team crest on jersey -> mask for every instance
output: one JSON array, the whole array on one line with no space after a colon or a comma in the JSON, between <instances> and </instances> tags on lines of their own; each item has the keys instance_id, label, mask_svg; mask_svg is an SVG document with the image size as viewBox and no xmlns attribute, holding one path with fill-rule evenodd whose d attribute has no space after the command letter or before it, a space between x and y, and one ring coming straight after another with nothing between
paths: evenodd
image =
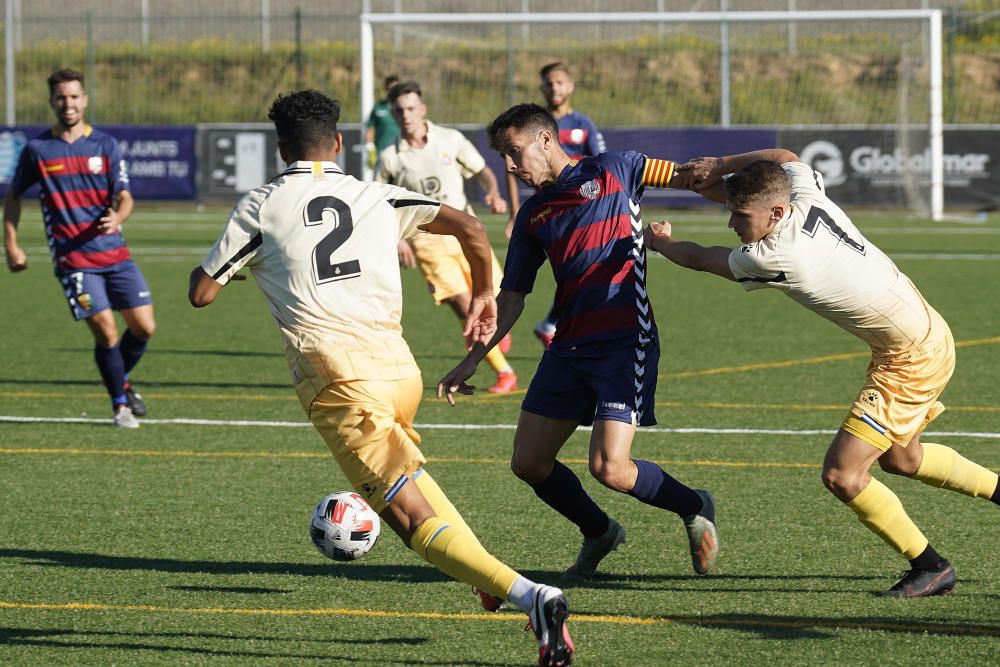
<instances>
[{"instance_id":1,"label":"team crest on jersey","mask_svg":"<svg viewBox=\"0 0 1000 667\"><path fill-rule=\"evenodd\" d=\"M102 157L98 156L93 156L88 159L88 169L94 174L99 174L103 169L104 163Z\"/></svg>"},{"instance_id":2,"label":"team crest on jersey","mask_svg":"<svg viewBox=\"0 0 1000 667\"><path fill-rule=\"evenodd\" d=\"M92 296L88 293L77 295L76 299L78 304L82 309L87 311L91 310L94 304Z\"/></svg>"},{"instance_id":3,"label":"team crest on jersey","mask_svg":"<svg viewBox=\"0 0 1000 667\"><path fill-rule=\"evenodd\" d=\"M581 196L591 200L597 199L601 192L601 187L599 182L595 179L594 179L581 185L579 192Z\"/></svg>"},{"instance_id":4,"label":"team crest on jersey","mask_svg":"<svg viewBox=\"0 0 1000 667\"><path fill-rule=\"evenodd\" d=\"M446 153L441 155L441 164L446 166L451 164L452 162L452 158Z\"/></svg>"}]
</instances>

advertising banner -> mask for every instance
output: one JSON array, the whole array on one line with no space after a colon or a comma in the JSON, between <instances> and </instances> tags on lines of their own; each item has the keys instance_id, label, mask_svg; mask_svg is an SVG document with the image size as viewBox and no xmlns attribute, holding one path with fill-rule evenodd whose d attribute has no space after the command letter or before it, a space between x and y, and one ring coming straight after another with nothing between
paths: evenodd
<instances>
[{"instance_id":1,"label":"advertising banner","mask_svg":"<svg viewBox=\"0 0 1000 667\"><path fill-rule=\"evenodd\" d=\"M194 199L197 195L195 183L196 162L195 153L195 128L191 126L132 126L100 125L98 129L117 139L128 168L131 192L136 199ZM45 124L0 128L0 194L5 194L7 186L13 176L21 152L29 140L38 136L50 127ZM37 192L37 188L32 188L25 195L32 198Z\"/></svg>"},{"instance_id":2,"label":"advertising banner","mask_svg":"<svg viewBox=\"0 0 1000 667\"><path fill-rule=\"evenodd\" d=\"M927 207L929 199L930 167L929 136L926 129L901 132L895 128L860 128L856 129L782 129L777 132L779 145L793 151L823 175L828 194L837 202L846 206L889 206L911 208ZM949 128L944 131L944 209L994 210L1000 203L1000 128Z\"/></svg>"}]
</instances>

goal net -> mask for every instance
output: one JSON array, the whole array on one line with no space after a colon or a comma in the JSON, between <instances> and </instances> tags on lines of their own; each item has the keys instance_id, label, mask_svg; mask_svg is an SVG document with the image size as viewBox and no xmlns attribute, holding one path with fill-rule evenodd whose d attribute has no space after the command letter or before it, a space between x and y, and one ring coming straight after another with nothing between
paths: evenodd
<instances>
[{"instance_id":1,"label":"goal net","mask_svg":"<svg viewBox=\"0 0 1000 667\"><path fill-rule=\"evenodd\" d=\"M942 205L940 12L928 10L893 10L885 11L605 13L579 14L362 14L361 18L361 110L366 119L383 76L393 74L420 82L431 119L442 124L483 126L511 104L541 100L538 70L548 62L564 61L575 81L573 107L589 115L600 128L774 128L825 131L865 128L870 147L860 155L841 155L879 173L872 177L895 182L890 199L874 203L902 207L939 217ZM609 136L609 150L635 149L667 157L677 157L676 134L645 132L640 145L616 145Z\"/></svg>"}]
</instances>

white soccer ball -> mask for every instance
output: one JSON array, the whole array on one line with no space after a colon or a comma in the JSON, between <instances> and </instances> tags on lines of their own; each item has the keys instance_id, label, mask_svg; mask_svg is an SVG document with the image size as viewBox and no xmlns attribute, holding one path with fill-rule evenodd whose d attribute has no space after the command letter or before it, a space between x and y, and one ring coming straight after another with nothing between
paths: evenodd
<instances>
[{"instance_id":1,"label":"white soccer ball","mask_svg":"<svg viewBox=\"0 0 1000 667\"><path fill-rule=\"evenodd\" d=\"M341 491L327 495L318 503L313 512L310 523L310 534L315 547L324 555L336 561L351 561L360 558L370 551L375 544L380 533L380 517L359 494L348 491Z\"/></svg>"}]
</instances>

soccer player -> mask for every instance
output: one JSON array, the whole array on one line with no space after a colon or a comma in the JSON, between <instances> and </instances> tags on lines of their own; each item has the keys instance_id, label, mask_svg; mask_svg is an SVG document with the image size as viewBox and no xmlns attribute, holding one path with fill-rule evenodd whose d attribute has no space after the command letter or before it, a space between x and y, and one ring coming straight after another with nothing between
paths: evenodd
<instances>
[{"instance_id":1,"label":"soccer player","mask_svg":"<svg viewBox=\"0 0 1000 667\"><path fill-rule=\"evenodd\" d=\"M129 375L144 353L156 326L150 291L125 242L120 228L134 210L127 172L116 140L85 123L84 115L88 101L82 73L62 68L48 77L49 103L57 118L52 128L26 144L4 200L4 223L6 262L12 273L27 269L27 256L16 241L23 193L36 183L40 186L42 216L56 276L61 283L73 318L85 321L95 340L94 357L112 404L114 427L139 428L138 416L146 415L145 403L129 382ZM120 311L127 327L120 339L112 309Z\"/></svg>"},{"instance_id":2,"label":"soccer player","mask_svg":"<svg viewBox=\"0 0 1000 667\"><path fill-rule=\"evenodd\" d=\"M674 238L669 223L651 223L645 234L646 244L681 266L712 273L742 284L746 291L772 287L867 343L873 352L866 380L826 453L822 474L825 487L856 513L861 522L909 560L911 569L882 596L906 598L943 594L953 590L956 573L909 518L896 494L867 472L876 460L884 471L1000 504L997 474L966 459L946 445L922 442L922 431L945 408L938 400L955 368L955 346L948 325L890 259L862 235L850 219L825 193L821 176L788 150L771 149L717 158L701 158L685 166L693 189L712 199L725 202L730 212L729 225L744 243L740 248L706 247Z\"/></svg>"},{"instance_id":3,"label":"soccer player","mask_svg":"<svg viewBox=\"0 0 1000 667\"><path fill-rule=\"evenodd\" d=\"M284 339L285 351L300 402L351 484L417 555L452 577L474 586L493 611L506 599L528 613L539 643L539 665L569 665L574 649L566 628L567 600L559 589L534 583L510 569L487 552L428 473L413 422L422 392L420 372L401 332L402 289L396 249L398 240L422 231L455 236L469 258L474 290L464 331L473 340L482 340L495 330L496 305L491 282L489 242L478 219L412 191L390 185L363 182L344 174L335 163L343 142L337 127L340 105L315 90L278 96L268 114L275 124L280 155L289 166L277 179L248 193L238 203L217 242L190 277L189 299L194 307L208 306L242 266L249 266Z\"/></svg>"},{"instance_id":4,"label":"soccer player","mask_svg":"<svg viewBox=\"0 0 1000 667\"><path fill-rule=\"evenodd\" d=\"M539 72L541 82L540 88L548 110L556 120L559 130L558 140L571 160L578 160L584 157L597 155L607 150L603 136L590 118L572 107L572 97L574 90L574 82L566 65L557 61L543 66ZM554 303L545 320L536 324L534 328L535 335L546 348L550 345L556 329L557 322ZM520 206L520 196L518 180L514 173L507 171L507 183L511 204L511 215L507 229L507 236L510 237L517 212Z\"/></svg>"},{"instance_id":5,"label":"soccer player","mask_svg":"<svg viewBox=\"0 0 1000 667\"><path fill-rule=\"evenodd\" d=\"M383 84L387 96L379 100L373 105L366 128L365 145L368 165L371 170L377 168L379 154L399 138L399 128L392 115L392 111L387 98L388 92L400 79L395 74L384 77Z\"/></svg>"},{"instance_id":6,"label":"soccer player","mask_svg":"<svg viewBox=\"0 0 1000 667\"><path fill-rule=\"evenodd\" d=\"M558 126L550 114L537 104L523 104L509 108L487 127L491 144L505 159L506 168L538 192L528 199L518 213L510 243L498 303L497 332L488 344L476 343L464 360L439 382L438 393L454 405L454 392L469 394L473 389L465 383L485 354L517 321L542 263L548 258L557 284L555 304L560 324L550 347L544 352L524 399L515 435L511 466L515 474L530 485L540 499L579 527L584 541L575 563L563 573L568 578L591 578L603 558L625 541L625 529L594 502L573 472L555 457L579 425L593 425L589 459L590 473L605 486L680 516L686 526L693 567L698 574L709 572L719 553L713 496L707 491L690 489L650 461L629 458L636 427L655 424L654 401L659 353L658 333L646 291L646 271L639 203L645 187L682 187L686 183L674 176L675 163L634 152L605 153L574 162L558 142Z\"/></svg>"},{"instance_id":7,"label":"soccer player","mask_svg":"<svg viewBox=\"0 0 1000 667\"><path fill-rule=\"evenodd\" d=\"M408 81L394 85L388 95L394 118L401 129L401 137L381 153L381 165L376 177L377 182L394 184L423 194L471 214L472 210L466 197L464 181L474 177L485 191L484 202L494 214L506 212L506 203L498 192L495 175L473 144L457 130L441 127L426 119L427 108L422 99L421 89L416 82ZM436 304L447 303L460 320L464 320L470 303L471 278L468 263L454 237L419 233L411 239L400 241L398 249L400 264L409 268L419 266ZM491 351L486 360L497 375L495 383L488 390L493 393L508 393L517 389L517 377L504 355L510 349L510 338L506 338L502 345ZM494 285L499 285L502 274L499 264L491 251Z\"/></svg>"}]
</instances>

